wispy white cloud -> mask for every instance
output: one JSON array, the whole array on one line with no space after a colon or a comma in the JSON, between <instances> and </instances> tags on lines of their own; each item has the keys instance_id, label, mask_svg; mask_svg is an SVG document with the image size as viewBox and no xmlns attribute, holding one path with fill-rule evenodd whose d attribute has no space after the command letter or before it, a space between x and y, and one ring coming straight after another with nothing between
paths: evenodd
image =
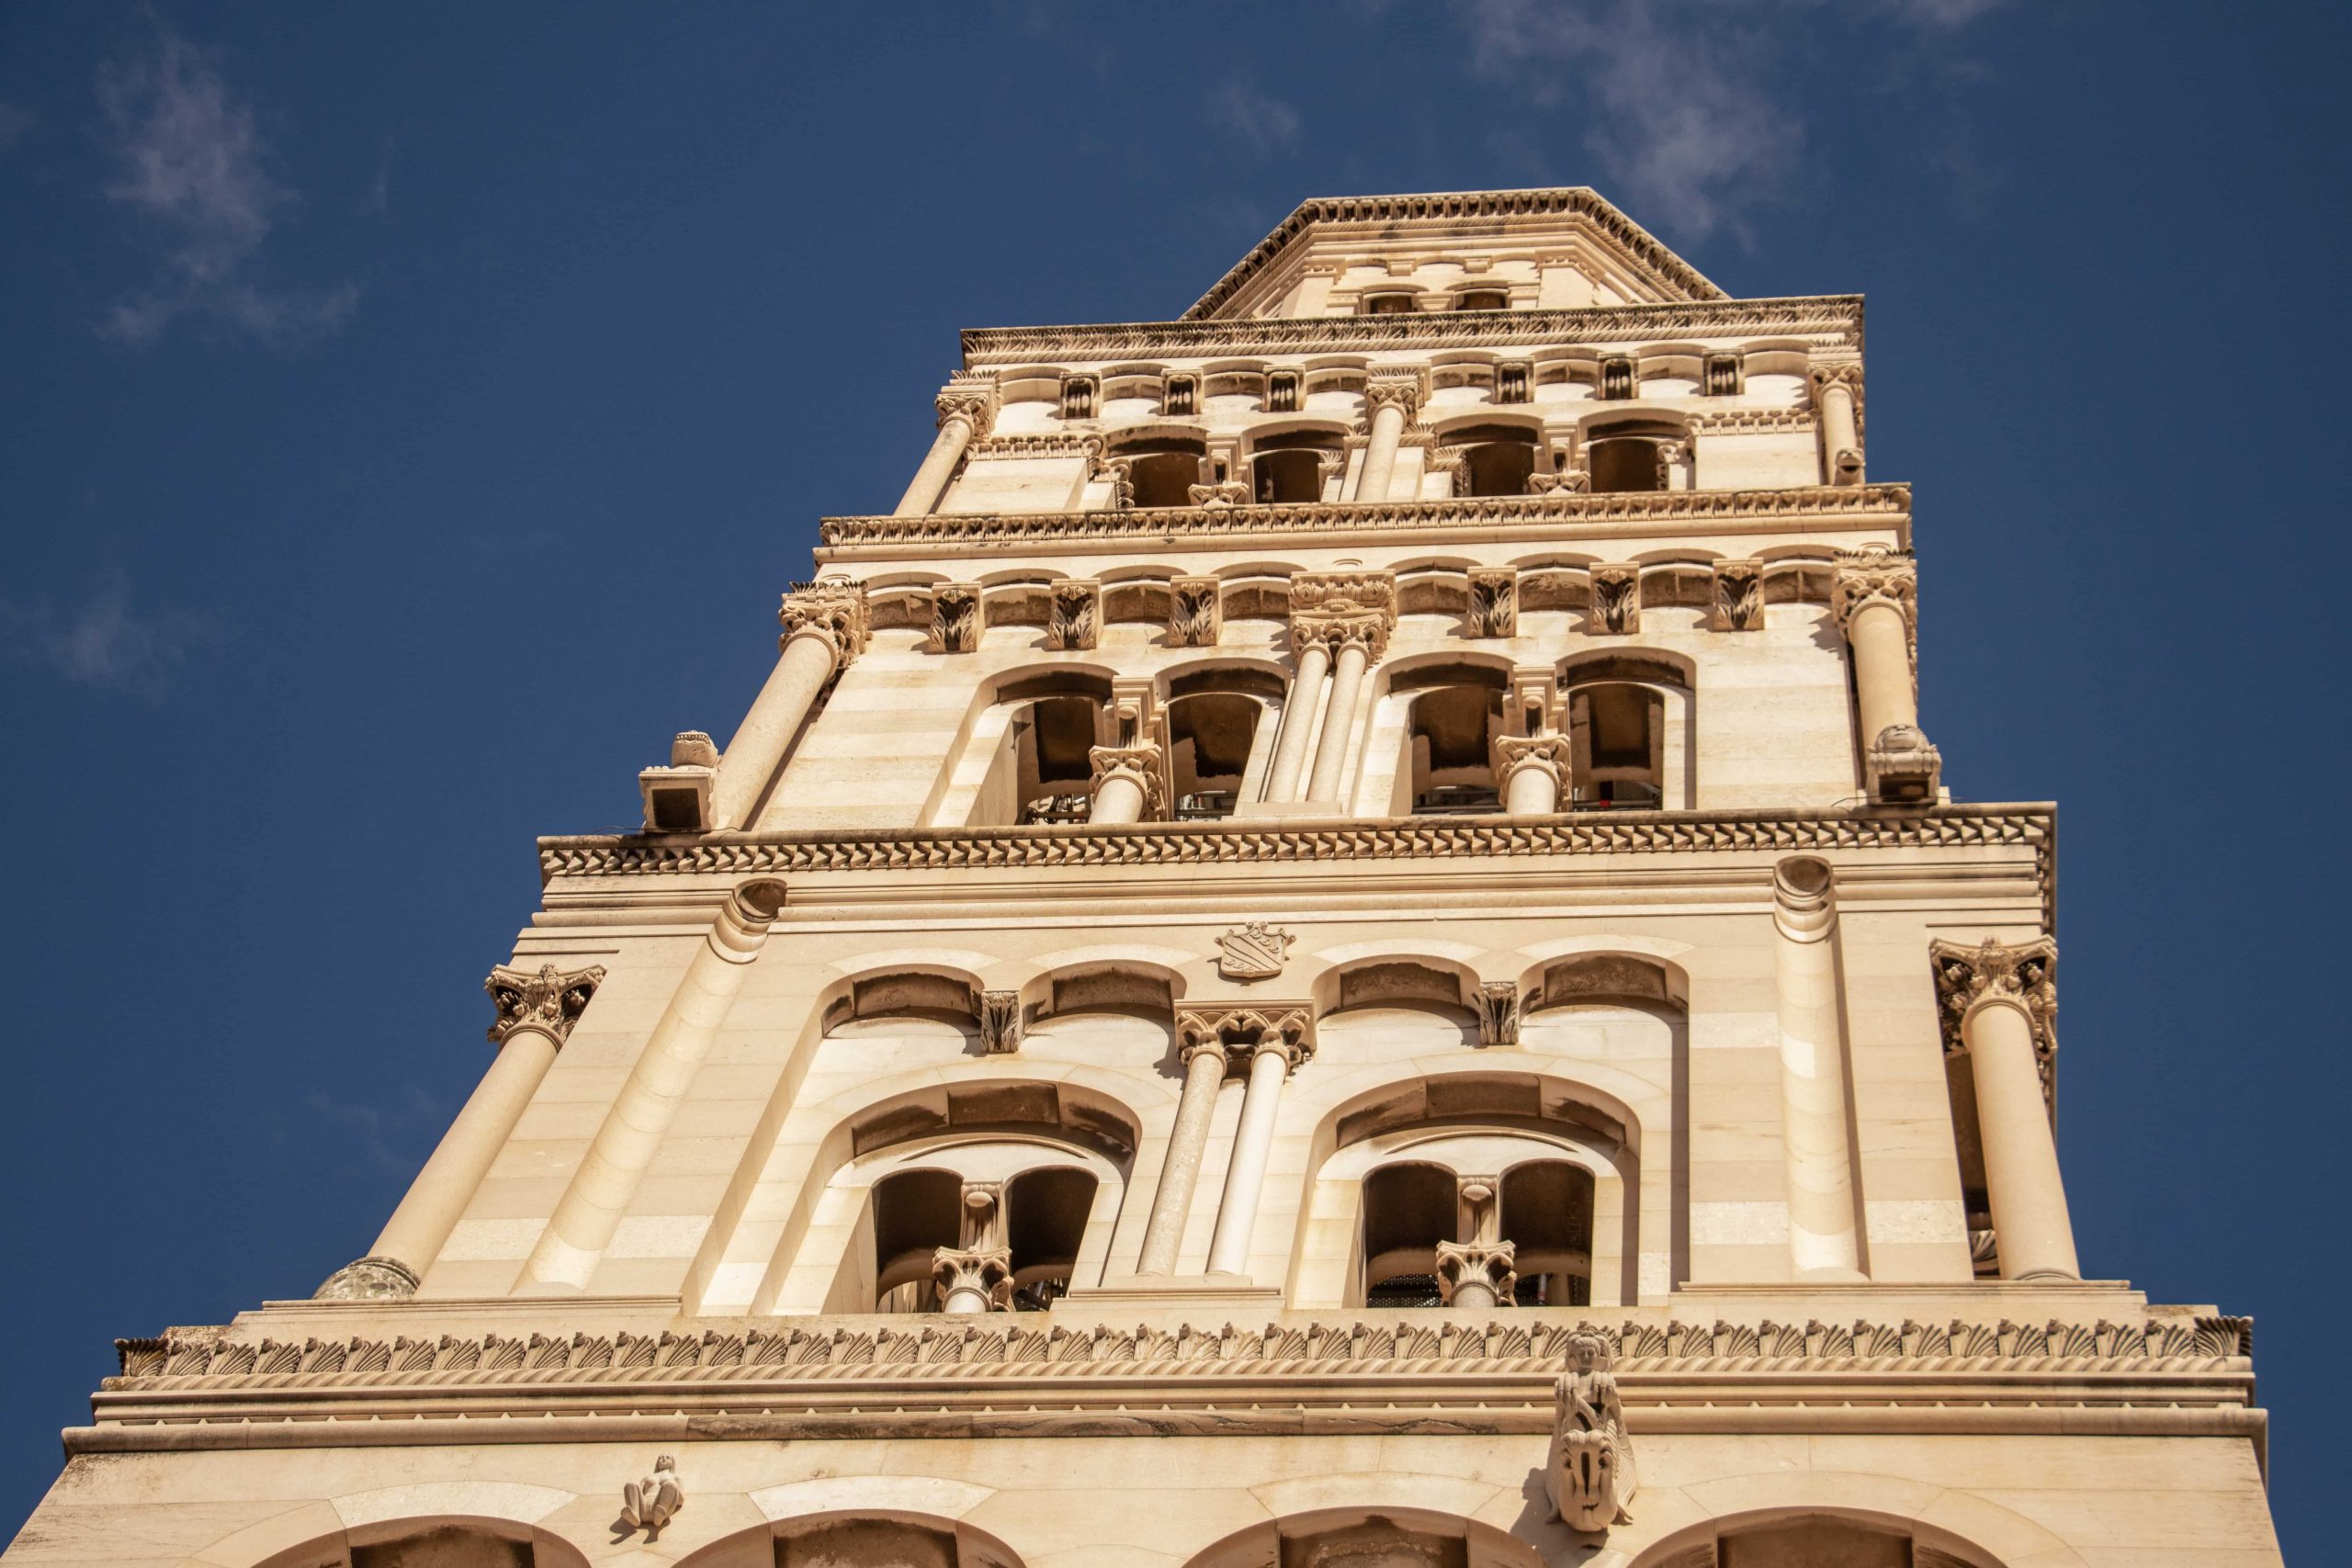
<instances>
[{"instance_id":1,"label":"wispy white cloud","mask_svg":"<svg viewBox=\"0 0 2352 1568\"><path fill-rule=\"evenodd\" d=\"M148 53L101 67L96 86L116 172L103 194L143 221L157 249L157 276L150 284L118 301L99 326L102 334L129 343L153 342L182 319L197 319L273 344L296 342L336 328L356 304L356 288L348 285L320 291L288 291L266 287L253 276L267 239L296 204L296 194L275 176L273 155L250 107L234 96L213 60L202 50L160 24Z\"/></svg>"},{"instance_id":2,"label":"wispy white cloud","mask_svg":"<svg viewBox=\"0 0 2352 1568\"><path fill-rule=\"evenodd\" d=\"M133 608L128 580L119 571L108 573L81 604L62 608L45 596L21 603L0 598L0 649L17 662L41 665L73 683L160 700L192 655L218 645L226 638L222 627L209 617L169 608L143 612Z\"/></svg>"},{"instance_id":3,"label":"wispy white cloud","mask_svg":"<svg viewBox=\"0 0 2352 1568\"><path fill-rule=\"evenodd\" d=\"M1686 240L1737 226L1741 213L1784 193L1805 139L1802 96L1776 68L1783 47L1770 25L1776 15L1816 7L1821 0L1784 0L1782 6L1723 4L1723 0L1464 0L1475 73L1516 89L1539 107L1577 103L1589 118L1584 143L1602 174L1641 214ZM1922 28L1957 28L2002 4L2004 0L1837 0L1840 10L1878 13Z\"/></svg>"},{"instance_id":4,"label":"wispy white cloud","mask_svg":"<svg viewBox=\"0 0 2352 1568\"><path fill-rule=\"evenodd\" d=\"M1303 128L1300 113L1292 105L1266 91L1251 76L1227 76L1208 95L1204 110L1205 123L1261 152L1283 151L1295 144Z\"/></svg>"}]
</instances>

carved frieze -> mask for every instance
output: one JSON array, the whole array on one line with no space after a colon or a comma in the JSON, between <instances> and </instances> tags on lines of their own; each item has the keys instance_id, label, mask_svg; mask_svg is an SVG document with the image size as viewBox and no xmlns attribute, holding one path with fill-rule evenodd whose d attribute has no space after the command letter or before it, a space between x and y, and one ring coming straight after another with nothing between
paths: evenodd
<instances>
[{"instance_id":1,"label":"carved frieze","mask_svg":"<svg viewBox=\"0 0 2352 1568\"><path fill-rule=\"evenodd\" d=\"M571 972L560 972L550 964L543 964L535 971L503 965L493 969L483 984L493 1003L497 1017L487 1032L490 1042L502 1044L517 1030L537 1029L560 1045L567 1038L606 974L599 964Z\"/></svg>"}]
</instances>

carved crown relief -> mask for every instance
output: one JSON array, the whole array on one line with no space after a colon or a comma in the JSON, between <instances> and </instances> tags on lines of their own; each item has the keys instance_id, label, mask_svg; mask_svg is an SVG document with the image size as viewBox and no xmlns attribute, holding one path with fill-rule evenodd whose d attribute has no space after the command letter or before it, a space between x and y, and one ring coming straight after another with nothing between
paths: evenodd
<instances>
[{"instance_id":1,"label":"carved crown relief","mask_svg":"<svg viewBox=\"0 0 2352 1568\"><path fill-rule=\"evenodd\" d=\"M1240 928L1227 931L1219 939L1218 972L1225 979L1252 981L1277 976L1285 965L1287 952L1295 940L1292 934L1261 922L1249 922Z\"/></svg>"}]
</instances>

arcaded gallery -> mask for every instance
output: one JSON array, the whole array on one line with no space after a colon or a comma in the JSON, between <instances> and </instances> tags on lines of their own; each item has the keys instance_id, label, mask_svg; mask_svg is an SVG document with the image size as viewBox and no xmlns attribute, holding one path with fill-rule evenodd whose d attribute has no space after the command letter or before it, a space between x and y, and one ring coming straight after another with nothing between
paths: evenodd
<instances>
[{"instance_id":1,"label":"arcaded gallery","mask_svg":"<svg viewBox=\"0 0 2352 1568\"><path fill-rule=\"evenodd\" d=\"M1908 489L1870 470L1860 298L1731 298L1589 189L1309 200L1172 321L967 330L935 402L936 436L902 493L826 521L808 580L781 581L781 637L744 625L741 717L680 693L675 743L635 781L640 832L539 839L542 898L489 968L483 1076L397 1208L307 1300L263 1300L224 1325L134 1330L8 1564L216 1568L2077 1568L2277 1563L2247 1320L2082 1275L2054 1131L2059 984L2052 807L1954 798L1972 768L1917 703L1921 594ZM1965 548L1969 497L1939 497L1937 547Z\"/></svg>"}]
</instances>

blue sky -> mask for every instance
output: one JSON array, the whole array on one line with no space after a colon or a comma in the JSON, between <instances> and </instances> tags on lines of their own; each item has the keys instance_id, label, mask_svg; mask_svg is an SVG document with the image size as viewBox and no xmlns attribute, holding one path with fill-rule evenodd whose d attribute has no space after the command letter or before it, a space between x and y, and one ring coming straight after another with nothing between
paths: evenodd
<instances>
[{"instance_id":1,"label":"blue sky","mask_svg":"<svg viewBox=\"0 0 2352 1568\"><path fill-rule=\"evenodd\" d=\"M2062 1141L2086 1270L2256 1317L2278 1516L2290 1555L2321 1551L2329 1477L2352 1459L2338 1333L2346 1055L2325 976L2345 962L2341 834L2343 616L2285 589L2341 581L2346 564L2336 381L2346 365L2346 19L2339 8L1939 0L1095 6L968 2L934 7L74 6L0 9L0 806L16 829L0 987L10 1075L0 1526L31 1508L112 1355L107 1342L300 1293L364 1247L488 1059L480 981L534 908L534 834L630 826L635 776L681 728L729 730L773 658L776 592L806 569L819 515L888 509L922 450L959 326L1172 317L1306 195L1590 183L1736 294L1867 293L1872 477L1917 486L1925 719L1962 798L2061 802Z\"/></svg>"}]
</instances>

